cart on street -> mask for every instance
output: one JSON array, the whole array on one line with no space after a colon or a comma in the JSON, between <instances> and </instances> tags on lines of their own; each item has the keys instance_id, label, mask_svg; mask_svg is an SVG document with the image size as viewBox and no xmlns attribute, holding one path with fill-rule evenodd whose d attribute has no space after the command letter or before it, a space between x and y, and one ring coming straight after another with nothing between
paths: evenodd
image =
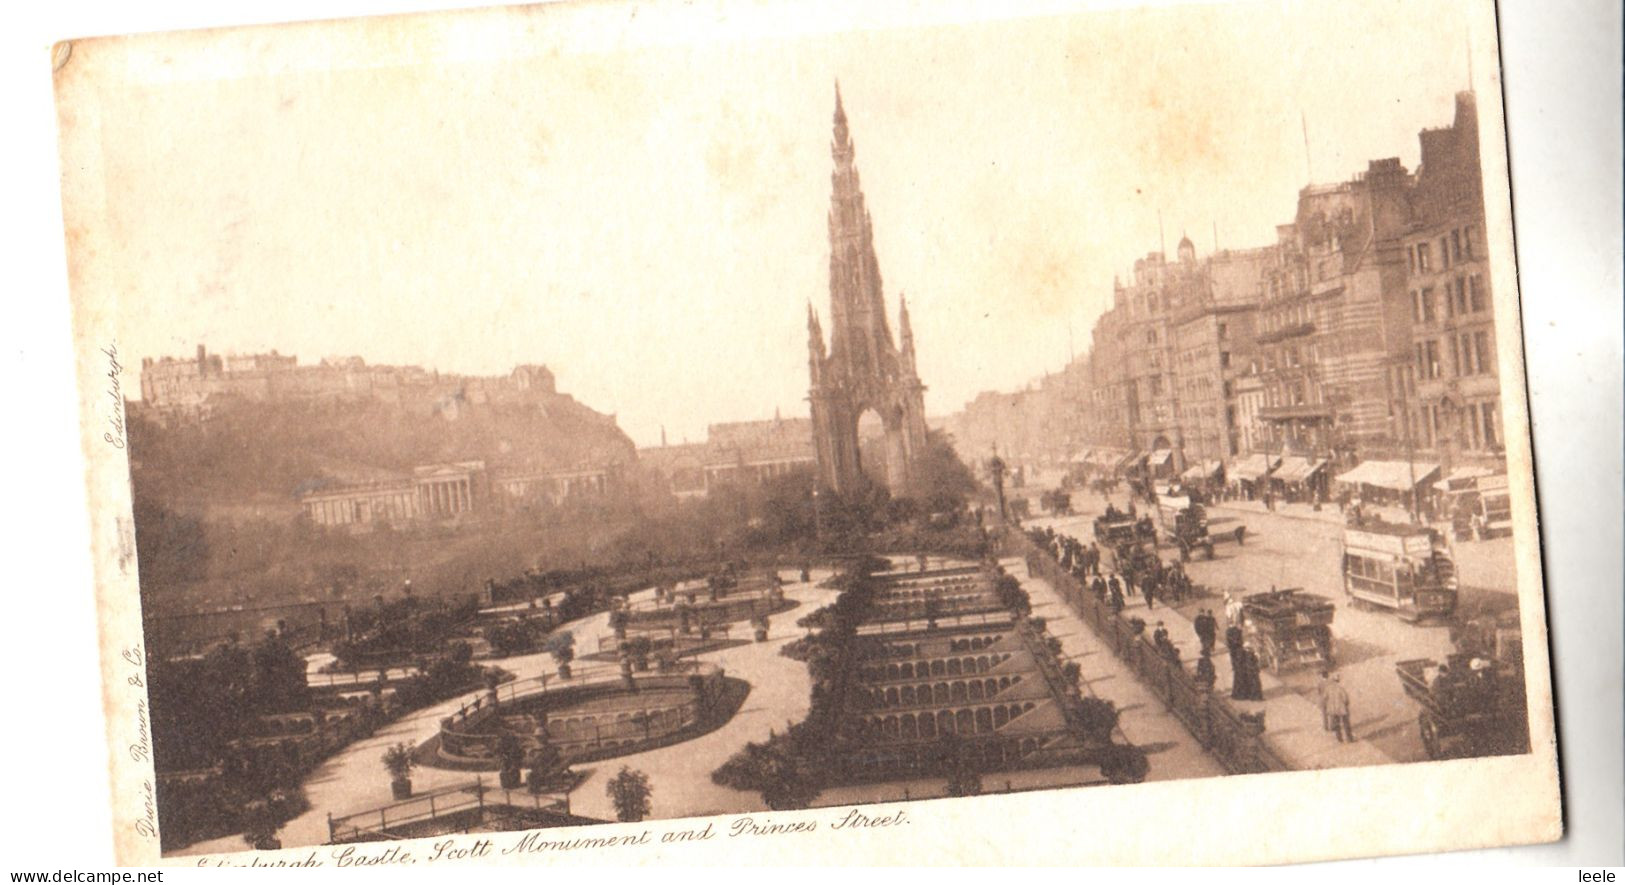
<instances>
[{"instance_id":1,"label":"cart on street","mask_svg":"<svg viewBox=\"0 0 1625 885\"><path fill-rule=\"evenodd\" d=\"M1246 527L1238 523L1234 528L1216 532L1206 508L1189 496L1165 495L1158 496L1158 519L1160 523L1162 540L1178 548L1182 559L1188 561L1195 550L1202 550L1209 561L1213 558L1215 542L1233 540L1238 546L1244 543Z\"/></svg>"},{"instance_id":2,"label":"cart on street","mask_svg":"<svg viewBox=\"0 0 1625 885\"><path fill-rule=\"evenodd\" d=\"M1415 659L1396 662L1396 671L1405 693L1419 705L1418 723L1422 745L1431 759L1524 753L1528 748L1528 730L1522 671L1506 662L1460 653L1449 655L1442 666L1432 659Z\"/></svg>"},{"instance_id":3,"label":"cart on street","mask_svg":"<svg viewBox=\"0 0 1625 885\"><path fill-rule=\"evenodd\" d=\"M1261 664L1276 674L1299 667L1332 663L1331 626L1336 606L1331 600L1296 588L1249 594L1241 599L1245 640L1259 655Z\"/></svg>"}]
</instances>

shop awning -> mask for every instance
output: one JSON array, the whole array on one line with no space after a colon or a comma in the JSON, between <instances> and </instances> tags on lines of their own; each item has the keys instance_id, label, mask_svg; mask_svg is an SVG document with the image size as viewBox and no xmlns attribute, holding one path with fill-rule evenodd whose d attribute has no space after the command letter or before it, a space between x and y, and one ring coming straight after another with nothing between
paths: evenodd
<instances>
[{"instance_id":1,"label":"shop awning","mask_svg":"<svg viewBox=\"0 0 1625 885\"><path fill-rule=\"evenodd\" d=\"M1132 466L1144 460L1147 456L1143 453L1134 452L1130 453L1122 454L1113 465L1114 468L1120 471L1129 469Z\"/></svg>"},{"instance_id":2,"label":"shop awning","mask_svg":"<svg viewBox=\"0 0 1625 885\"><path fill-rule=\"evenodd\" d=\"M1297 456L1287 456L1282 459L1281 463L1271 475L1275 479L1290 483L1301 483L1310 479L1320 470L1326 466L1327 461Z\"/></svg>"},{"instance_id":3,"label":"shop awning","mask_svg":"<svg viewBox=\"0 0 1625 885\"><path fill-rule=\"evenodd\" d=\"M1436 490L1443 492L1476 488L1480 479L1494 475L1494 471L1488 468L1472 466L1463 466L1455 469L1433 485Z\"/></svg>"},{"instance_id":4,"label":"shop awning","mask_svg":"<svg viewBox=\"0 0 1625 885\"><path fill-rule=\"evenodd\" d=\"M1181 475L1181 479L1190 480L1199 480L1209 478L1217 474L1222 466L1222 462L1215 460L1206 460L1188 467Z\"/></svg>"},{"instance_id":5,"label":"shop awning","mask_svg":"<svg viewBox=\"0 0 1625 885\"><path fill-rule=\"evenodd\" d=\"M1169 462L1173 452L1169 449L1157 449L1150 453L1147 458L1149 466L1160 466Z\"/></svg>"},{"instance_id":6,"label":"shop awning","mask_svg":"<svg viewBox=\"0 0 1625 885\"><path fill-rule=\"evenodd\" d=\"M1267 474L1279 463L1279 459L1262 453L1255 453L1234 463L1229 470L1230 478L1247 481L1255 481Z\"/></svg>"},{"instance_id":7,"label":"shop awning","mask_svg":"<svg viewBox=\"0 0 1625 885\"><path fill-rule=\"evenodd\" d=\"M1403 492L1432 479L1439 470L1438 465L1423 462L1365 461L1349 471L1336 477L1338 482L1351 485L1365 485Z\"/></svg>"}]
</instances>

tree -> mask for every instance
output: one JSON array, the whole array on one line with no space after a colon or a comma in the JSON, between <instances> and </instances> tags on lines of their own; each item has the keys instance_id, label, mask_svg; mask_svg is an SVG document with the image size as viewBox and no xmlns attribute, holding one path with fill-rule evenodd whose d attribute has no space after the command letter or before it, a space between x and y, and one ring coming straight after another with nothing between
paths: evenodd
<instances>
[{"instance_id":1,"label":"tree","mask_svg":"<svg viewBox=\"0 0 1625 885\"><path fill-rule=\"evenodd\" d=\"M1100 769L1103 776L1112 784L1128 784L1142 782L1148 773L1149 765L1146 753L1138 747L1114 743L1105 745L1100 756Z\"/></svg>"},{"instance_id":2,"label":"tree","mask_svg":"<svg viewBox=\"0 0 1625 885\"><path fill-rule=\"evenodd\" d=\"M608 782L606 793L612 800L618 820L622 822L635 822L643 820L650 812L652 791L646 774L623 766L617 775Z\"/></svg>"},{"instance_id":3,"label":"tree","mask_svg":"<svg viewBox=\"0 0 1625 885\"><path fill-rule=\"evenodd\" d=\"M570 665L574 658L574 638L572 632L564 631L554 635L547 643L546 648L556 664L559 675L562 679L568 679L571 675Z\"/></svg>"},{"instance_id":4,"label":"tree","mask_svg":"<svg viewBox=\"0 0 1625 885\"><path fill-rule=\"evenodd\" d=\"M282 847L280 841L276 839L278 822L267 800L255 800L245 806L240 819L243 827L242 836L243 841L256 850L276 849Z\"/></svg>"},{"instance_id":5,"label":"tree","mask_svg":"<svg viewBox=\"0 0 1625 885\"><path fill-rule=\"evenodd\" d=\"M1082 673L1081 665L1075 661L1066 661L1062 667L1062 674L1065 681L1069 687L1075 690L1079 688L1081 683Z\"/></svg>"},{"instance_id":6,"label":"tree","mask_svg":"<svg viewBox=\"0 0 1625 885\"><path fill-rule=\"evenodd\" d=\"M940 738L937 750L939 766L947 779L947 795L954 797L980 795L983 787L979 770L968 742L952 733L946 733Z\"/></svg>"},{"instance_id":7,"label":"tree","mask_svg":"<svg viewBox=\"0 0 1625 885\"><path fill-rule=\"evenodd\" d=\"M1109 741L1112 731L1117 727L1119 714L1113 702L1095 697L1085 697L1078 702L1075 726L1081 737L1089 743L1103 744Z\"/></svg>"},{"instance_id":8,"label":"tree","mask_svg":"<svg viewBox=\"0 0 1625 885\"><path fill-rule=\"evenodd\" d=\"M503 788L512 789L519 786L521 778L520 770L525 758L524 748L518 737L510 732L504 732L498 739L495 750L500 766L499 780Z\"/></svg>"},{"instance_id":9,"label":"tree","mask_svg":"<svg viewBox=\"0 0 1625 885\"><path fill-rule=\"evenodd\" d=\"M781 743L773 746L763 758L762 780L760 791L764 802L771 810L787 810L807 808L820 792L815 775L799 756Z\"/></svg>"},{"instance_id":10,"label":"tree","mask_svg":"<svg viewBox=\"0 0 1625 885\"><path fill-rule=\"evenodd\" d=\"M534 795L539 795L545 790L546 786L568 772L561 753L551 742L543 741L539 748L530 753L527 781L528 790Z\"/></svg>"},{"instance_id":11,"label":"tree","mask_svg":"<svg viewBox=\"0 0 1625 885\"><path fill-rule=\"evenodd\" d=\"M980 485L971 470L957 455L950 436L941 430L928 430L924 451L917 458L913 469L914 483L911 497L921 501L929 512L952 512L962 509L966 501L980 490Z\"/></svg>"},{"instance_id":12,"label":"tree","mask_svg":"<svg viewBox=\"0 0 1625 885\"><path fill-rule=\"evenodd\" d=\"M404 799L411 796L410 774L415 766L411 753L412 749L409 744L402 742L391 746L382 757L383 764L392 777L391 786L397 799Z\"/></svg>"}]
</instances>

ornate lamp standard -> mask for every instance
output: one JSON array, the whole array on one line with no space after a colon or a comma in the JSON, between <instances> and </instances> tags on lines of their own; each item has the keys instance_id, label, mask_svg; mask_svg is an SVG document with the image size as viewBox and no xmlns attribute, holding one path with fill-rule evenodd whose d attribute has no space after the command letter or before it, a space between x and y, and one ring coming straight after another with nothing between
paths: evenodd
<instances>
[{"instance_id":1,"label":"ornate lamp standard","mask_svg":"<svg viewBox=\"0 0 1625 885\"><path fill-rule=\"evenodd\" d=\"M1008 519L1005 500L1003 479L1007 468L1005 462L997 455L996 450L988 463L988 468L991 474L995 489L1001 521L1005 521Z\"/></svg>"}]
</instances>

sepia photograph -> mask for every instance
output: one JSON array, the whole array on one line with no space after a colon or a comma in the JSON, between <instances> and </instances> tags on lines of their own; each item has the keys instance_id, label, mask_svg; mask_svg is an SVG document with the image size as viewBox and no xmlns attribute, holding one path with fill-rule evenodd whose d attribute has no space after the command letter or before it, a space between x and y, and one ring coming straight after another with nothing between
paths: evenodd
<instances>
[{"instance_id":1,"label":"sepia photograph","mask_svg":"<svg viewBox=\"0 0 1625 885\"><path fill-rule=\"evenodd\" d=\"M1194 862L1263 863L1550 841L1563 832L1494 5L1489 2L1236 3L1203 5L890 5L575 3L68 41L52 52L115 792L144 798L115 813L121 859L230 865L320 851L338 865L486 850L519 860L647 843L903 827L925 815L968 815L1162 807L1209 780L1267 813L1349 803L1347 790L1419 808L1454 790L1463 801L1426 826L1352 825L1337 840L1190 846Z\"/></svg>"}]
</instances>

